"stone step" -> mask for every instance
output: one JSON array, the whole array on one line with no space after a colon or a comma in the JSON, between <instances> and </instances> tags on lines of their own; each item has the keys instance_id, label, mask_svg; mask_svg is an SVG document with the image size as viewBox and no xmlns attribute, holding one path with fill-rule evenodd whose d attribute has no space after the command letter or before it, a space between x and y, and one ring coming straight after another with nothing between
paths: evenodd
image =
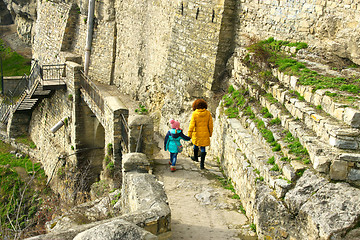
<instances>
[{"instance_id":1,"label":"stone step","mask_svg":"<svg viewBox=\"0 0 360 240\"><path fill-rule=\"evenodd\" d=\"M293 134L293 136L298 137L301 143L308 151L313 168L319 172L329 174L331 179L336 180L347 180L351 182L350 178L355 179L350 176L350 170L357 166L360 161L360 154L358 151L339 149L323 141L312 132L308 128L302 121L297 121L291 114L287 114L279 107L282 105L272 103L265 97L260 97L260 101L263 106L268 108L270 113L275 117L279 117L281 124ZM359 170L352 170L353 171L357 172ZM359 181L360 179L355 180Z\"/></svg>"},{"instance_id":2,"label":"stone step","mask_svg":"<svg viewBox=\"0 0 360 240\"><path fill-rule=\"evenodd\" d=\"M350 149L355 150L360 149L360 130L352 127L330 116L320 109L318 109L306 102L293 97L291 95L287 89L282 88L277 84L275 84L268 88L268 92L272 94L275 99L285 106L287 110L291 113L294 118L297 118L304 122L308 127L308 128L313 130L317 135L319 137L330 145L342 149Z\"/></svg>"},{"instance_id":3,"label":"stone step","mask_svg":"<svg viewBox=\"0 0 360 240\"><path fill-rule=\"evenodd\" d=\"M257 181L262 181L266 182L269 186L275 190L278 197L283 197L289 188L290 190L291 183L284 179L295 180L296 175L294 170L289 166L286 168L290 173L286 176L280 173L280 171L273 171L271 170L273 166L267 163L269 158L271 158L274 154L270 149L270 151L266 148L264 148L257 137L253 134L251 130L243 127L244 123L243 123L238 119L222 119L229 125L229 129L233 130L231 135L233 139L226 139L227 145L234 145L234 149L240 150L243 154L244 153L251 166L258 175ZM285 172L285 174L289 172Z\"/></svg>"},{"instance_id":4,"label":"stone step","mask_svg":"<svg viewBox=\"0 0 360 240\"><path fill-rule=\"evenodd\" d=\"M360 128L360 101L351 102L347 103L341 103L337 102L334 98L329 96L327 92L331 93L335 93L342 96L353 97L357 97L352 94L345 92L338 91L333 89L319 89L314 92L312 86L306 86L298 84L298 77L294 76L287 75L280 71L275 67L272 71L273 75L278 78L280 82L290 89L299 93L306 101L315 106L321 106L322 109L333 117L348 124L350 127Z\"/></svg>"},{"instance_id":5,"label":"stone step","mask_svg":"<svg viewBox=\"0 0 360 240\"><path fill-rule=\"evenodd\" d=\"M313 130L308 128L303 122L298 120L285 110L280 101L276 103L261 94L259 85L254 86L254 82L247 82L244 77L241 81L241 83L244 87L249 89L250 94L254 97L258 99L262 106L267 108L274 118L278 117L281 121L281 125L291 132L293 136L299 138L300 143L308 150L312 166L315 170L321 173L329 174L330 178L334 180L345 180L349 182L359 182L360 178L355 176L360 176L359 165L360 153L357 151L337 148L322 140L316 134ZM282 102L285 102L286 91L278 91ZM353 129L357 131L359 129Z\"/></svg>"}]
</instances>

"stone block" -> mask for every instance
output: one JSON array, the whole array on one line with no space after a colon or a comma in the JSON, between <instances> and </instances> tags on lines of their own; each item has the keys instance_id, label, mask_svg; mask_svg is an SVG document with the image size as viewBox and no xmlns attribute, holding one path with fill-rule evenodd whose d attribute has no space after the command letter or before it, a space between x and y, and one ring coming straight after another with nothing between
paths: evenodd
<instances>
[{"instance_id":1,"label":"stone block","mask_svg":"<svg viewBox=\"0 0 360 240\"><path fill-rule=\"evenodd\" d=\"M322 100L322 95L319 94L317 90L313 95L313 104L316 106L321 104Z\"/></svg>"},{"instance_id":2,"label":"stone block","mask_svg":"<svg viewBox=\"0 0 360 240\"><path fill-rule=\"evenodd\" d=\"M303 97L304 95L304 99L308 102L311 102L312 101L313 93L310 91L305 91Z\"/></svg>"},{"instance_id":3,"label":"stone block","mask_svg":"<svg viewBox=\"0 0 360 240\"><path fill-rule=\"evenodd\" d=\"M360 169L356 169L352 168L352 170L351 168L348 175L348 179L351 181L360 181Z\"/></svg>"},{"instance_id":4,"label":"stone block","mask_svg":"<svg viewBox=\"0 0 360 240\"><path fill-rule=\"evenodd\" d=\"M323 96L322 100L321 105L324 111L328 113L331 112L331 107L333 102L331 98L331 97L324 95L326 96Z\"/></svg>"},{"instance_id":5,"label":"stone block","mask_svg":"<svg viewBox=\"0 0 360 240\"><path fill-rule=\"evenodd\" d=\"M99 224L99 225L82 232L75 236L74 240L83 240L88 239L86 240L107 239L116 239L120 236L125 236L129 239L149 240L153 240L158 239L157 236L142 228L133 223L128 222L124 220L119 219L107 223Z\"/></svg>"},{"instance_id":6,"label":"stone block","mask_svg":"<svg viewBox=\"0 0 360 240\"><path fill-rule=\"evenodd\" d=\"M352 153L354 154L350 153L343 153L345 154L341 154L339 157L340 160L345 161L352 162L356 162L360 163L360 154Z\"/></svg>"},{"instance_id":7,"label":"stone block","mask_svg":"<svg viewBox=\"0 0 360 240\"><path fill-rule=\"evenodd\" d=\"M302 177L297 181L295 186L293 189L289 190L284 199L286 203L289 207L289 210L294 213L297 213L303 205L312 195L314 193L319 189L324 186L327 182L325 179L319 177L310 171L308 170L306 171L305 171Z\"/></svg>"},{"instance_id":8,"label":"stone block","mask_svg":"<svg viewBox=\"0 0 360 240\"><path fill-rule=\"evenodd\" d=\"M312 159L313 161L313 166L315 170L321 173L328 173L331 161L328 157L324 156L316 156Z\"/></svg>"},{"instance_id":9,"label":"stone block","mask_svg":"<svg viewBox=\"0 0 360 240\"><path fill-rule=\"evenodd\" d=\"M145 154L141 153L128 153L123 156L122 166L124 172L134 171L143 172L148 172L149 168L150 168L150 164Z\"/></svg>"},{"instance_id":10,"label":"stone block","mask_svg":"<svg viewBox=\"0 0 360 240\"><path fill-rule=\"evenodd\" d=\"M291 85L290 84L290 82L291 76L284 74L283 81L283 83L287 86Z\"/></svg>"},{"instance_id":11,"label":"stone block","mask_svg":"<svg viewBox=\"0 0 360 240\"><path fill-rule=\"evenodd\" d=\"M312 196L302 205L298 215L298 219L307 219L307 227L305 235L309 239L344 239L342 236L344 229L351 229L358 221L359 212L360 190L350 186L349 184L343 183L329 183L324 185L316 191L312 192ZM305 237L300 239L306 239Z\"/></svg>"},{"instance_id":12,"label":"stone block","mask_svg":"<svg viewBox=\"0 0 360 240\"><path fill-rule=\"evenodd\" d=\"M345 161L335 160L335 162L334 160L330 166L330 178L334 180L344 180L347 178L348 172L348 163Z\"/></svg>"},{"instance_id":13,"label":"stone block","mask_svg":"<svg viewBox=\"0 0 360 240\"><path fill-rule=\"evenodd\" d=\"M284 177L287 177L285 178L291 180L289 181L294 181L296 177L294 169L289 165L287 164L285 165L284 165L282 169Z\"/></svg>"},{"instance_id":14,"label":"stone block","mask_svg":"<svg viewBox=\"0 0 360 240\"><path fill-rule=\"evenodd\" d=\"M296 173L297 173L302 170L306 168L306 166L301 162L296 160L292 160L294 161L291 161L290 165L292 166L295 172Z\"/></svg>"},{"instance_id":15,"label":"stone block","mask_svg":"<svg viewBox=\"0 0 360 240\"><path fill-rule=\"evenodd\" d=\"M349 107L346 107L344 111L344 122L355 128L360 128L360 111Z\"/></svg>"},{"instance_id":16,"label":"stone block","mask_svg":"<svg viewBox=\"0 0 360 240\"><path fill-rule=\"evenodd\" d=\"M276 194L278 198L283 198L288 190L291 186L291 183L287 182L286 180L280 179L276 179L275 182L275 188Z\"/></svg>"},{"instance_id":17,"label":"stone block","mask_svg":"<svg viewBox=\"0 0 360 240\"><path fill-rule=\"evenodd\" d=\"M341 107L339 107L335 104L334 103L334 108L331 114L332 116L341 121L343 120L343 119L345 108Z\"/></svg>"},{"instance_id":18,"label":"stone block","mask_svg":"<svg viewBox=\"0 0 360 240\"><path fill-rule=\"evenodd\" d=\"M354 150L358 149L359 145L358 142L357 142L353 140L352 141L350 140L340 139L331 135L329 137L329 144L332 146L342 149L347 149Z\"/></svg>"}]
</instances>

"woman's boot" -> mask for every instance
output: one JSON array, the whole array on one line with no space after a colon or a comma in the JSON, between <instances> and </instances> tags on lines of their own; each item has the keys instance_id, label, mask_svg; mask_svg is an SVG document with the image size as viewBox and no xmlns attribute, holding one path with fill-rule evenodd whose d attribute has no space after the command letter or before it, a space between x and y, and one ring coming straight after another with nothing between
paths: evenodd
<instances>
[{"instance_id":1,"label":"woman's boot","mask_svg":"<svg viewBox=\"0 0 360 240\"><path fill-rule=\"evenodd\" d=\"M199 149L198 148L194 148L194 156L191 157L192 160L196 162L200 161L198 159L198 153Z\"/></svg>"},{"instance_id":2,"label":"woman's boot","mask_svg":"<svg viewBox=\"0 0 360 240\"><path fill-rule=\"evenodd\" d=\"M201 156L200 169L206 169L204 168L204 164L206 153L207 152L201 152Z\"/></svg>"}]
</instances>

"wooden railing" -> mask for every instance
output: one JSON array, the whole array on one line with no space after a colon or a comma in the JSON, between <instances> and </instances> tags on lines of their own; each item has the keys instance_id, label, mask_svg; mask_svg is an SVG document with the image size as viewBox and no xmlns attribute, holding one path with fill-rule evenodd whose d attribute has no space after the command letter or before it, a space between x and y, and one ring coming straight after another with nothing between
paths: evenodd
<instances>
[{"instance_id":1,"label":"wooden railing","mask_svg":"<svg viewBox=\"0 0 360 240\"><path fill-rule=\"evenodd\" d=\"M11 111L15 111L27 95L32 95L40 83L44 81L62 81L64 74L66 64L46 65L40 66L39 62L35 60L28 77L25 73L15 88L6 95L0 106L0 121L6 125Z\"/></svg>"}]
</instances>

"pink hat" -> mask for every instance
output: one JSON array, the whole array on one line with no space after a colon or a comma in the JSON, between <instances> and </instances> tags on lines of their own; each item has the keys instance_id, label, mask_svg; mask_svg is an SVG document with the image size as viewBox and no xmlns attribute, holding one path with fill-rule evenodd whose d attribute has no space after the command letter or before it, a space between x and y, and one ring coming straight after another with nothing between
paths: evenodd
<instances>
[{"instance_id":1,"label":"pink hat","mask_svg":"<svg viewBox=\"0 0 360 240\"><path fill-rule=\"evenodd\" d=\"M172 129L180 129L180 123L179 122L172 119L171 118L169 122L170 124Z\"/></svg>"}]
</instances>

